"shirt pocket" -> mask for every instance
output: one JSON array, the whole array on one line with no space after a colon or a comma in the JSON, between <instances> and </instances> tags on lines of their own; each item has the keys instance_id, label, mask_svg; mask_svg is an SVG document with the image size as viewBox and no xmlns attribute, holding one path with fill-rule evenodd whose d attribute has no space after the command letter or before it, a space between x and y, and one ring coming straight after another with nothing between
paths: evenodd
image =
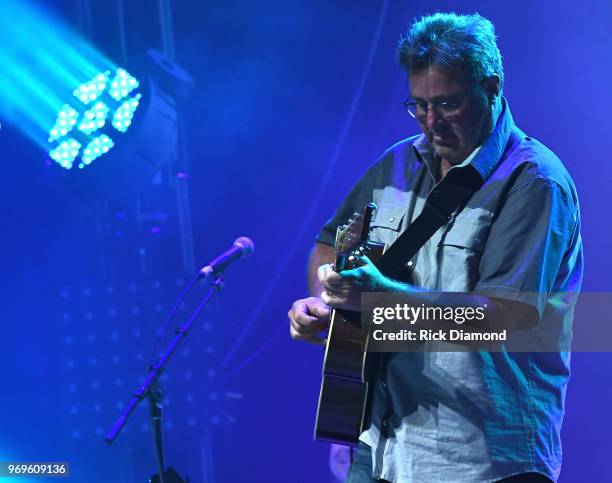
<instances>
[{"instance_id":1,"label":"shirt pocket","mask_svg":"<svg viewBox=\"0 0 612 483\"><path fill-rule=\"evenodd\" d=\"M489 225L483 222L477 221L472 221L469 223L456 223L451 227L441 239L439 243L439 247L451 247L478 252L483 252L486 240L486 234L488 233Z\"/></svg>"},{"instance_id":2,"label":"shirt pocket","mask_svg":"<svg viewBox=\"0 0 612 483\"><path fill-rule=\"evenodd\" d=\"M439 286L442 290L453 291L472 291L478 280L480 260L485 247L492 220L492 214L484 210L477 209L460 213L441 238L438 244L438 256L440 261L439 272Z\"/></svg>"},{"instance_id":3,"label":"shirt pocket","mask_svg":"<svg viewBox=\"0 0 612 483\"><path fill-rule=\"evenodd\" d=\"M389 205L382 205L377 208L376 214L374 219L371 223L370 240L390 245L399 237L402 226L403 219L405 215L404 210L400 207Z\"/></svg>"}]
</instances>

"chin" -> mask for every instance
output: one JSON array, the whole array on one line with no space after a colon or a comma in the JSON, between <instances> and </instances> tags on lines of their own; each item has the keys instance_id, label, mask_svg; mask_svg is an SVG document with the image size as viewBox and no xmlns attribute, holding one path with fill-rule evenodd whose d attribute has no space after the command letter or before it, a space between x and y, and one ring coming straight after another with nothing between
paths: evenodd
<instances>
[{"instance_id":1,"label":"chin","mask_svg":"<svg viewBox=\"0 0 612 483\"><path fill-rule=\"evenodd\" d=\"M438 156L449 161L451 161L451 159L455 159L457 156L457 150L447 146L442 146L435 144L434 145L434 150Z\"/></svg>"},{"instance_id":2,"label":"chin","mask_svg":"<svg viewBox=\"0 0 612 483\"><path fill-rule=\"evenodd\" d=\"M434 150L437 155L441 158L452 164L460 164L470 153L464 154L464 150L460 150L455 147L444 146L436 145L434 143Z\"/></svg>"}]
</instances>

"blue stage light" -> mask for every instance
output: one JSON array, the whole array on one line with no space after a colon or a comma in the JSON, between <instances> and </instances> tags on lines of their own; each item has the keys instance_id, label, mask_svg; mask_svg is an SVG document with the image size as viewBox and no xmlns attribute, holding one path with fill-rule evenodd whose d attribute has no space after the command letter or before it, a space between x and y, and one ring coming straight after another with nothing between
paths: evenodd
<instances>
[{"instance_id":1,"label":"blue stage light","mask_svg":"<svg viewBox=\"0 0 612 483\"><path fill-rule=\"evenodd\" d=\"M104 126L107 117L110 110L108 106L102 102L97 102L94 106L85 112L81 121L78 126L78 129L85 134L90 134Z\"/></svg>"},{"instance_id":2,"label":"blue stage light","mask_svg":"<svg viewBox=\"0 0 612 483\"><path fill-rule=\"evenodd\" d=\"M106 88L110 74L110 70L105 72L100 73L88 82L82 84L73 91L73 95L83 103L86 105L94 101L99 97L100 97Z\"/></svg>"},{"instance_id":3,"label":"blue stage light","mask_svg":"<svg viewBox=\"0 0 612 483\"><path fill-rule=\"evenodd\" d=\"M135 112L138 107L141 98L141 94L137 94L137 95L124 101L116 110L113 116L112 124L119 132L126 132L130 125Z\"/></svg>"},{"instance_id":4,"label":"blue stage light","mask_svg":"<svg viewBox=\"0 0 612 483\"><path fill-rule=\"evenodd\" d=\"M58 114L55 124L49 132L49 142L52 142L64 136L72 130L78 119L79 115L78 111L66 103Z\"/></svg>"},{"instance_id":5,"label":"blue stage light","mask_svg":"<svg viewBox=\"0 0 612 483\"><path fill-rule=\"evenodd\" d=\"M126 99L126 97L139 88L140 83L124 69L118 67L111 83L111 71L100 72L88 81L75 88L72 94L80 101L79 105L64 104L58 114L56 122L49 132L48 141L54 145L49 152L50 157L65 169L72 169L77 159L81 155L78 167L82 169L89 165L96 159L109 151L115 144L113 137L121 133L126 133L132 124L133 118L142 98L142 94L138 93ZM106 127L106 119L112 117L111 129ZM76 124L77 129L70 138L65 138L73 129ZM79 148L86 146L81 154Z\"/></svg>"},{"instance_id":6,"label":"blue stage light","mask_svg":"<svg viewBox=\"0 0 612 483\"><path fill-rule=\"evenodd\" d=\"M81 145L79 142L72 138L68 138L60 143L56 148L52 149L49 153L51 158L64 168L71 169L77 156L78 156Z\"/></svg>"},{"instance_id":7,"label":"blue stage light","mask_svg":"<svg viewBox=\"0 0 612 483\"><path fill-rule=\"evenodd\" d=\"M86 44L84 48L85 56L70 51L69 44L62 43L63 48L51 55L33 55L32 62L7 70L0 64L0 81L0 113L13 112L12 118L28 136L45 149L54 164L63 169L50 172L57 181L85 191L90 196L115 197L148 189L153 184L158 184L167 173L161 169L176 159L178 135L177 102L186 98L193 88L194 82L190 75L160 52L149 49L144 64L139 66L139 78L112 63ZM29 69L29 64L36 65L44 76L36 75ZM73 36L71 44L83 46L84 42ZM49 31L48 36L54 39L53 45L62 40ZM93 162L106 154L107 162ZM38 81L43 78L53 78L54 82ZM60 171L72 171L70 175L64 177ZM35 25L43 29L44 23ZM0 48L0 60L4 58ZM3 81L10 77L9 84Z\"/></svg>"},{"instance_id":8,"label":"blue stage light","mask_svg":"<svg viewBox=\"0 0 612 483\"><path fill-rule=\"evenodd\" d=\"M83 168L99 157L108 152L115 144L111 138L104 134L103 134L93 139L83 150L82 158L82 163L79 164L79 168Z\"/></svg>"},{"instance_id":9,"label":"blue stage light","mask_svg":"<svg viewBox=\"0 0 612 483\"><path fill-rule=\"evenodd\" d=\"M118 68L109 91L110 96L117 101L119 101L131 93L135 89L139 87L139 82L124 69Z\"/></svg>"}]
</instances>

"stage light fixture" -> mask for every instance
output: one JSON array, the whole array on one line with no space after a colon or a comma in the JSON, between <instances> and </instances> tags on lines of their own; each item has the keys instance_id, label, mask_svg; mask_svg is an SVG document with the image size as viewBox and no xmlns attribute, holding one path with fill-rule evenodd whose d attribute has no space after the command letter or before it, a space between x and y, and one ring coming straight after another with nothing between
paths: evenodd
<instances>
[{"instance_id":1,"label":"stage light fixture","mask_svg":"<svg viewBox=\"0 0 612 483\"><path fill-rule=\"evenodd\" d=\"M182 68L158 51L149 48L144 56L133 62L134 73L117 66L102 66L99 71L91 70L85 78L75 79L64 92L65 99L59 94L54 110L46 119L55 119L55 124L47 132L49 120L45 126L43 142L50 158L59 169L51 171L53 180L67 185L91 197L118 198L146 190L163 182L169 172L163 170L176 159L178 138L177 103L186 99L193 88L193 78Z\"/></svg>"},{"instance_id":2,"label":"stage light fixture","mask_svg":"<svg viewBox=\"0 0 612 483\"><path fill-rule=\"evenodd\" d=\"M52 146L48 155L63 168L70 170L77 164L78 168L82 169L107 152L115 145L114 136L126 133L139 106L143 94L137 93L128 99L124 99L140 87L138 80L124 69L118 67L111 82L111 71L100 72L92 78L78 86L72 93L79 103L64 104L58 114L55 124L50 130L48 139ZM105 130L106 120L112 118L110 125ZM81 146L86 146L81 154L80 150ZM72 131L76 124L78 130ZM71 138L65 138L70 132ZM80 154L80 163L76 163Z\"/></svg>"}]
</instances>

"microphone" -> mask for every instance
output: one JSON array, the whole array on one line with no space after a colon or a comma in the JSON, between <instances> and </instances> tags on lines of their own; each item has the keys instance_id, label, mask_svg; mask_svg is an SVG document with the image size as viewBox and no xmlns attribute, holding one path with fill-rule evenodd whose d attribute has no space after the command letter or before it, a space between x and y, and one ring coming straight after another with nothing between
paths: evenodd
<instances>
[{"instance_id":1,"label":"microphone","mask_svg":"<svg viewBox=\"0 0 612 483\"><path fill-rule=\"evenodd\" d=\"M254 243L249 237L239 237L234 242L232 246L223 253L201 269L199 273L198 279L207 278L212 275L217 275L223 272L226 267L235 260L248 256L254 251Z\"/></svg>"}]
</instances>

